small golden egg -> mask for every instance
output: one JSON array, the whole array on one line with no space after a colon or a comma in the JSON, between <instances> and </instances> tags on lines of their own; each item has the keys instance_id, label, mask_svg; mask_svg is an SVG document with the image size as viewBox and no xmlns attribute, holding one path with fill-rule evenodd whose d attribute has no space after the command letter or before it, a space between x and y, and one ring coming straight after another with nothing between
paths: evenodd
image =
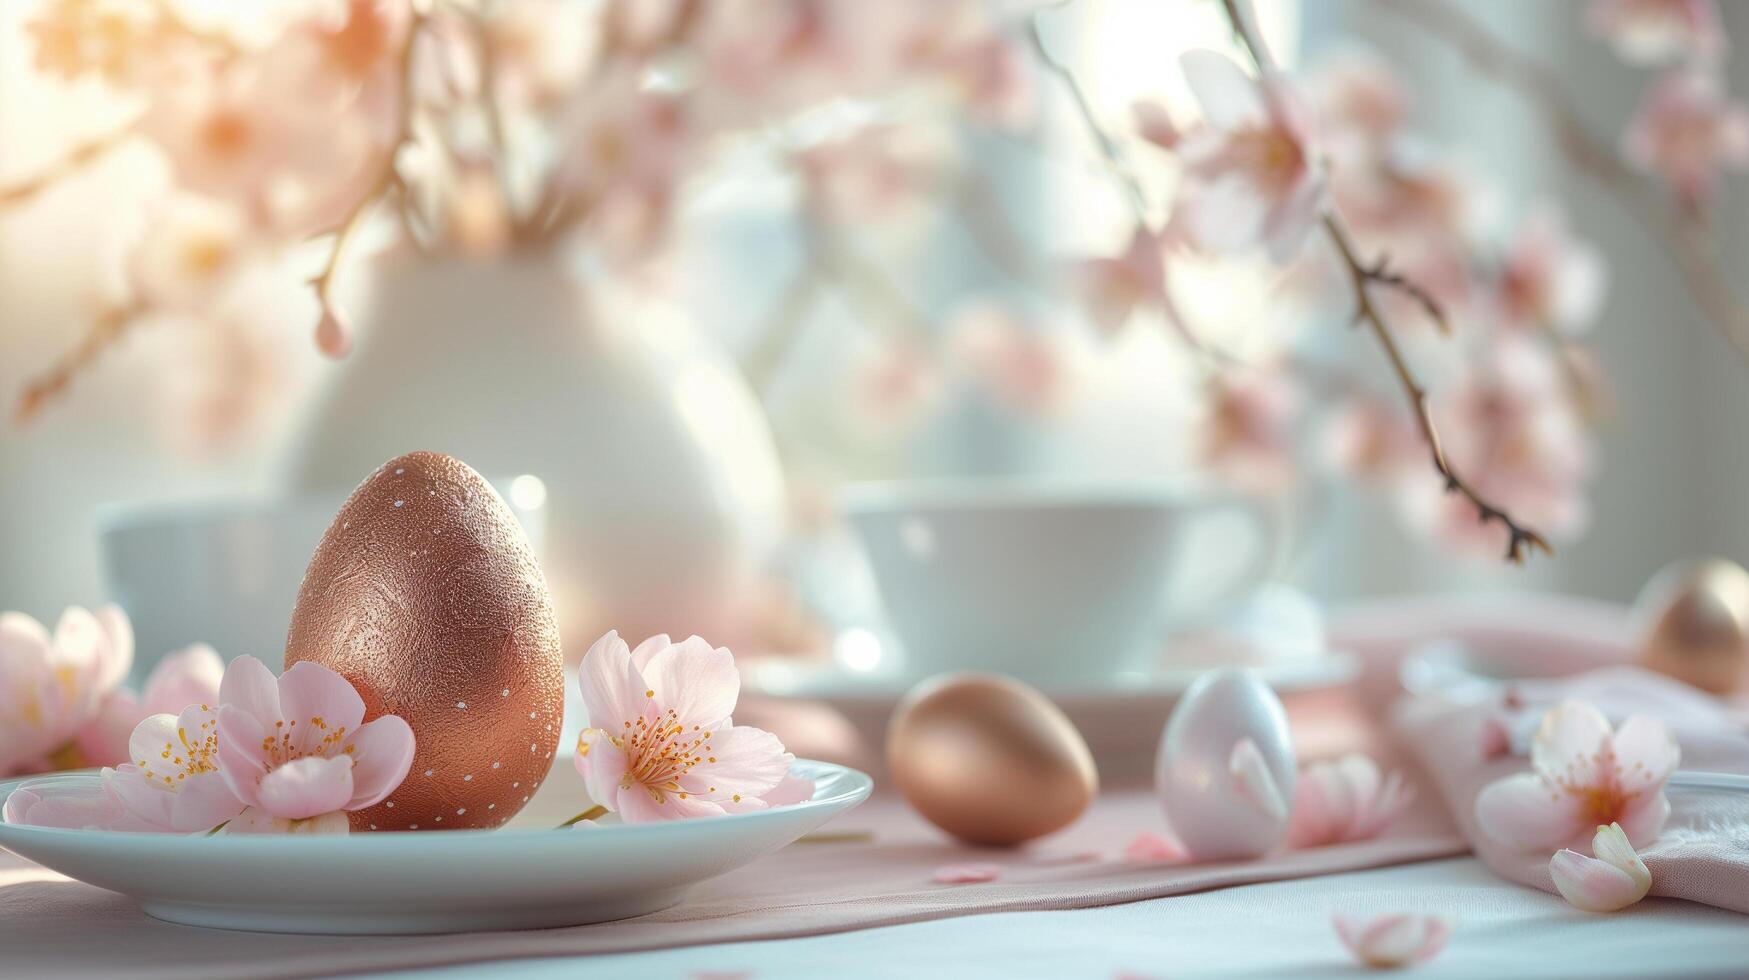
<instances>
[{"instance_id":1,"label":"small golden egg","mask_svg":"<svg viewBox=\"0 0 1749 980\"><path fill-rule=\"evenodd\" d=\"M897 789L924 817L948 833L967 842L984 845L1015 845L1066 827L1085 811L1098 790L1097 770L1086 742L1061 710L1036 689L1001 675L962 673L929 678L911 690L895 709L887 737L887 762Z\"/></svg>"},{"instance_id":2,"label":"small golden egg","mask_svg":"<svg viewBox=\"0 0 1749 980\"><path fill-rule=\"evenodd\" d=\"M1678 562L1660 571L1645 588L1636 603L1636 616L1641 629L1640 664L1714 694L1729 694L1742 688L1749 670L1749 572L1733 561L1715 559L1696 562Z\"/></svg>"}]
</instances>

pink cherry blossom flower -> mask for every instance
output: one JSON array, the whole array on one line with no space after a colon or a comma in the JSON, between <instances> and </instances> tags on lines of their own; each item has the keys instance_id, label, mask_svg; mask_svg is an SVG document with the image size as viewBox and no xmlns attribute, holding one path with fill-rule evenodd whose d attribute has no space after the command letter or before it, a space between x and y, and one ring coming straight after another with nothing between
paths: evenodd
<instances>
[{"instance_id":1,"label":"pink cherry blossom flower","mask_svg":"<svg viewBox=\"0 0 1749 980\"><path fill-rule=\"evenodd\" d=\"M136 818L155 828L178 833L206 832L237 816L244 808L220 771L220 717L211 705L195 704L176 714L154 714L139 723L128 742L129 762L103 772L104 782Z\"/></svg>"},{"instance_id":2,"label":"pink cherry blossom flower","mask_svg":"<svg viewBox=\"0 0 1749 980\"><path fill-rule=\"evenodd\" d=\"M1388 61L1369 48L1352 47L1342 50L1324 62L1310 80L1309 91L1319 119L1321 141L1341 166L1367 166L1389 151L1391 139L1401 130L1410 108L1410 97L1402 80Z\"/></svg>"},{"instance_id":3,"label":"pink cherry blossom flower","mask_svg":"<svg viewBox=\"0 0 1749 980\"><path fill-rule=\"evenodd\" d=\"M1338 913L1333 918L1333 925L1340 939L1357 961L1368 967L1378 969L1395 969L1425 962L1440 952L1448 942L1453 928L1450 920L1439 916L1400 914L1383 915L1367 919Z\"/></svg>"},{"instance_id":4,"label":"pink cherry blossom flower","mask_svg":"<svg viewBox=\"0 0 1749 980\"><path fill-rule=\"evenodd\" d=\"M1660 177L1670 185L1686 208L1697 212L1709 202L1718 188L1720 170L1741 171L1749 167L1749 109L1728 98L1716 73L1680 67L1665 74L1651 88L1623 136L1623 154L1637 168Z\"/></svg>"},{"instance_id":5,"label":"pink cherry blossom flower","mask_svg":"<svg viewBox=\"0 0 1749 980\"><path fill-rule=\"evenodd\" d=\"M133 635L126 615L116 606L106 606L93 613L75 606L65 610L52 636L37 620L17 612L0 613L0 775L82 767L121 759L123 751L115 734L124 734L137 717L137 705L119 688L133 661Z\"/></svg>"},{"instance_id":6,"label":"pink cherry blossom flower","mask_svg":"<svg viewBox=\"0 0 1749 980\"><path fill-rule=\"evenodd\" d=\"M1294 426L1303 399L1291 373L1281 364L1224 374L1210 383L1207 424L1202 428L1200 452L1203 462L1235 486L1260 494L1280 493L1291 487L1296 470Z\"/></svg>"},{"instance_id":7,"label":"pink cherry blossom flower","mask_svg":"<svg viewBox=\"0 0 1749 980\"><path fill-rule=\"evenodd\" d=\"M1532 327L1545 326L1570 336L1588 329L1603 303L1607 269L1600 249L1573 236L1562 214L1550 205L1532 209L1507 250L1499 282L1499 299L1505 320Z\"/></svg>"},{"instance_id":8,"label":"pink cherry blossom flower","mask_svg":"<svg viewBox=\"0 0 1749 980\"><path fill-rule=\"evenodd\" d=\"M225 781L238 800L249 807L227 828L228 832L345 832L345 811L367 808L387 797L404 780L414 753L414 735L405 721L389 714L363 724L365 704L351 684L334 671L306 661L294 664L278 681L258 659L244 656L229 664L221 684L217 753Z\"/></svg>"},{"instance_id":9,"label":"pink cherry blossom flower","mask_svg":"<svg viewBox=\"0 0 1749 980\"><path fill-rule=\"evenodd\" d=\"M1607 40L1624 61L1641 65L1661 64L1685 58L1716 62L1725 52L1728 45L1715 0L1595 0L1586 12L1586 23L1593 32Z\"/></svg>"},{"instance_id":10,"label":"pink cherry blossom flower","mask_svg":"<svg viewBox=\"0 0 1749 980\"><path fill-rule=\"evenodd\" d=\"M1506 777L1485 788L1475 802L1475 816L1482 830L1499 842L1532 851L1578 845L1600 825L1620 824L1630 843L1642 847L1657 837L1671 809L1662 789L1680 759L1680 749L1665 723L1647 716L1630 716L1613 732L1607 719L1592 705L1568 699L1550 710L1544 717L1531 748L1532 771Z\"/></svg>"},{"instance_id":11,"label":"pink cherry blossom flower","mask_svg":"<svg viewBox=\"0 0 1749 980\"><path fill-rule=\"evenodd\" d=\"M1349 754L1334 762L1318 762L1304 768L1297 785L1288 828L1288 838L1293 847L1310 847L1365 840L1379 836L1397 819L1414 798L1413 789L1405 785L1399 772L1383 774L1375 761L1363 755Z\"/></svg>"},{"instance_id":12,"label":"pink cherry blossom flower","mask_svg":"<svg viewBox=\"0 0 1749 980\"><path fill-rule=\"evenodd\" d=\"M1618 823L1597 827L1592 843L1593 858L1564 848L1555 854L1550 863L1551 878L1562 896L1574 907L1591 912L1614 912L1638 902L1647 895L1652 883L1652 875Z\"/></svg>"},{"instance_id":13,"label":"pink cherry blossom flower","mask_svg":"<svg viewBox=\"0 0 1749 980\"><path fill-rule=\"evenodd\" d=\"M990 864L948 864L936 868L932 874L932 881L943 884L966 884L990 882L1002 877L1002 869L998 866Z\"/></svg>"},{"instance_id":14,"label":"pink cherry blossom flower","mask_svg":"<svg viewBox=\"0 0 1749 980\"><path fill-rule=\"evenodd\" d=\"M631 823L720 815L735 809L761 809L771 804L764 797L778 789L786 799L798 790L782 785L793 759L772 733L730 721L739 693L739 676L731 653L694 636L676 645L665 635L650 637L632 651L614 630L593 643L581 664L579 681L590 727L580 734L575 762L591 800Z\"/></svg>"},{"instance_id":15,"label":"pink cherry blossom flower","mask_svg":"<svg viewBox=\"0 0 1749 980\"><path fill-rule=\"evenodd\" d=\"M1184 54L1180 60L1187 79L1202 106L1207 126L1184 136L1178 149L1187 169L1187 188L1174 210L1174 222L1183 222L1189 239L1206 248L1229 251L1265 243L1273 260L1283 263L1296 255L1325 203L1325 181L1312 144L1311 116L1297 92L1280 76L1272 72L1252 80L1229 57L1210 51L1196 50Z\"/></svg>"},{"instance_id":16,"label":"pink cherry blossom flower","mask_svg":"<svg viewBox=\"0 0 1749 980\"><path fill-rule=\"evenodd\" d=\"M245 213L229 201L186 194L178 195L157 207L138 246L131 253L129 277L137 297L143 302L160 309L194 310L211 303L233 282L253 251L251 232Z\"/></svg>"},{"instance_id":17,"label":"pink cherry blossom flower","mask_svg":"<svg viewBox=\"0 0 1749 980\"><path fill-rule=\"evenodd\" d=\"M131 831L156 831L164 828L146 823L132 814L106 780L90 777L76 777L66 780L25 782L8 794L0 811L0 818L7 824L81 830Z\"/></svg>"},{"instance_id":18,"label":"pink cherry blossom flower","mask_svg":"<svg viewBox=\"0 0 1749 980\"><path fill-rule=\"evenodd\" d=\"M957 312L949 326L949 358L970 380L991 397L997 407L1035 417L1048 415L1060 408L1067 396L1071 378L1065 352L1043 325L1031 321L995 302L976 302Z\"/></svg>"},{"instance_id":19,"label":"pink cherry blossom flower","mask_svg":"<svg viewBox=\"0 0 1749 980\"><path fill-rule=\"evenodd\" d=\"M141 703L145 713L162 713L177 714L190 706L219 704L219 688L226 668L224 662L213 648L200 642L166 656L154 666L142 689Z\"/></svg>"},{"instance_id":20,"label":"pink cherry blossom flower","mask_svg":"<svg viewBox=\"0 0 1749 980\"><path fill-rule=\"evenodd\" d=\"M1144 225L1137 224L1123 253L1117 257L1082 259L1075 264L1072 273L1086 302L1087 312L1100 332L1109 335L1116 334L1138 310L1150 308L1159 310L1176 320L1173 304L1167 292L1165 259L1160 236Z\"/></svg>"},{"instance_id":21,"label":"pink cherry blossom flower","mask_svg":"<svg viewBox=\"0 0 1749 980\"><path fill-rule=\"evenodd\" d=\"M1124 849L1123 856L1128 861L1144 864L1176 864L1189 860L1190 854L1183 844L1169 834L1144 832L1137 835Z\"/></svg>"},{"instance_id":22,"label":"pink cherry blossom flower","mask_svg":"<svg viewBox=\"0 0 1749 980\"><path fill-rule=\"evenodd\" d=\"M1131 106L1137 135L1147 142L1167 151L1176 151L1184 133L1174 122L1166 107L1156 100L1138 100Z\"/></svg>"}]
</instances>

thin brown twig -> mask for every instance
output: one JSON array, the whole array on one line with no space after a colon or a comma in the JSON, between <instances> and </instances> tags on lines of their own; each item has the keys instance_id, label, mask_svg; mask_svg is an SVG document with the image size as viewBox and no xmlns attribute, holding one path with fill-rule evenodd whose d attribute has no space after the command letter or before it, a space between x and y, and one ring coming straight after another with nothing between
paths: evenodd
<instances>
[{"instance_id":1,"label":"thin brown twig","mask_svg":"<svg viewBox=\"0 0 1749 980\"><path fill-rule=\"evenodd\" d=\"M1551 124L1558 147L1574 167L1611 192L1622 205L1652 227L1665 241L1672 261L1706 316L1744 357L1749 359L1749 310L1719 262L1716 247L1706 228L1659 186L1627 167L1610 145L1593 135L1562 79L1541 62L1504 42L1466 11L1444 0L1374 0L1380 7L1397 14L1426 33L1456 48L1480 73L1526 98Z\"/></svg>"},{"instance_id":2,"label":"thin brown twig","mask_svg":"<svg viewBox=\"0 0 1749 980\"><path fill-rule=\"evenodd\" d=\"M327 260L319 273L310 280L310 284L324 310L330 307L332 282L348 244L372 206L392 189L403 185L397 166L399 151L412 137L412 122L414 110L414 82L413 71L417 37L428 21L425 14L415 12L398 60L401 89L398 106L399 118L398 137L395 143L386 149L377 175L368 190L356 200L338 224L322 234L333 234L335 240Z\"/></svg>"},{"instance_id":3,"label":"thin brown twig","mask_svg":"<svg viewBox=\"0 0 1749 980\"><path fill-rule=\"evenodd\" d=\"M9 187L0 187L0 208L17 206L28 202L60 181L94 164L110 151L125 141L132 133L131 127L121 129L84 142L37 174Z\"/></svg>"},{"instance_id":4,"label":"thin brown twig","mask_svg":"<svg viewBox=\"0 0 1749 980\"><path fill-rule=\"evenodd\" d=\"M1432 321L1441 334L1450 335L1452 331L1442 306L1426 289L1401 274L1390 271L1387 257L1382 256L1375 263L1360 270L1367 281L1402 293L1418 304Z\"/></svg>"},{"instance_id":5,"label":"thin brown twig","mask_svg":"<svg viewBox=\"0 0 1749 980\"><path fill-rule=\"evenodd\" d=\"M1457 471L1447 457L1432 413L1429 395L1409 365L1396 340L1372 300L1369 289L1384 272L1382 262L1369 265L1359 258L1340 220L1333 210L1327 210L1321 219L1325 232L1347 269L1354 294L1356 320L1368 326L1386 356L1412 410L1436 471L1444 481L1446 492L1459 494L1474 506L1482 523L1499 521L1509 533L1505 557L1514 564L1522 564L1529 550L1554 553L1544 536L1518 522L1510 513L1481 496ZM1238 0L1222 0L1232 29L1261 72L1276 70L1266 48L1240 10Z\"/></svg>"},{"instance_id":6,"label":"thin brown twig","mask_svg":"<svg viewBox=\"0 0 1749 980\"><path fill-rule=\"evenodd\" d=\"M1348 270L1357 307L1355 316L1358 321L1368 326L1384 351L1413 411L1419 429L1428 447L1433 465L1444 481L1446 492L1461 494L1475 507L1481 522L1499 521L1508 531L1507 560L1521 565L1528 549L1536 549L1552 555L1552 548L1539 533L1521 524L1506 511L1481 496L1457 471L1446 456L1440 436L1432 416L1430 399L1424 386L1418 381L1401 350L1369 295L1368 286L1374 281L1366 265L1359 260L1338 218L1332 213L1326 213L1322 221L1328 236Z\"/></svg>"},{"instance_id":7,"label":"thin brown twig","mask_svg":"<svg viewBox=\"0 0 1749 980\"><path fill-rule=\"evenodd\" d=\"M75 378L87 370L104 352L121 338L142 312L138 306L126 305L107 310L95 319L75 346L63 354L57 363L28 382L15 407L14 416L16 424L24 425L34 420L46 405L63 395Z\"/></svg>"},{"instance_id":8,"label":"thin brown twig","mask_svg":"<svg viewBox=\"0 0 1749 980\"><path fill-rule=\"evenodd\" d=\"M1119 146L1100 123L1085 90L1072 70L1049 53L1044 43L1036 12L1028 22L1028 36L1031 46L1043 67L1057 77L1071 97L1071 101L1086 129L1096 144L1110 171L1119 181L1138 222L1145 225L1147 221L1146 199L1140 182L1124 157Z\"/></svg>"}]
</instances>

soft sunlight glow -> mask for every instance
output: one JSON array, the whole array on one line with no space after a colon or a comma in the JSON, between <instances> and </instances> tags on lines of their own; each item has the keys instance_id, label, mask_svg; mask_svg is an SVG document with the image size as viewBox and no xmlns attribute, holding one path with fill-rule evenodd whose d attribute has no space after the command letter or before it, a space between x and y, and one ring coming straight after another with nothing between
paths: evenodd
<instances>
[{"instance_id":1,"label":"soft sunlight glow","mask_svg":"<svg viewBox=\"0 0 1749 980\"><path fill-rule=\"evenodd\" d=\"M863 628L850 628L841 633L834 643L834 656L845 668L858 673L870 673L879 668L884 658L884 650L879 638L872 632Z\"/></svg>"},{"instance_id":2,"label":"soft sunlight glow","mask_svg":"<svg viewBox=\"0 0 1749 980\"><path fill-rule=\"evenodd\" d=\"M525 474L516 477L510 484L510 501L518 510L529 511L537 510L544 506L547 499L547 488L543 481L537 477L529 474Z\"/></svg>"}]
</instances>

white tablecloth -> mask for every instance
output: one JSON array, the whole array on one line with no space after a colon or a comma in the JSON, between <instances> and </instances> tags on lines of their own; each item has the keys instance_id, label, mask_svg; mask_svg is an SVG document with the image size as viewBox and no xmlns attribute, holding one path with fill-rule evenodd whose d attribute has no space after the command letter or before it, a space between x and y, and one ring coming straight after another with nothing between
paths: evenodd
<instances>
[{"instance_id":1,"label":"white tablecloth","mask_svg":"<svg viewBox=\"0 0 1749 980\"><path fill-rule=\"evenodd\" d=\"M573 980L584 975L677 978L745 973L758 980L782 978L941 977L970 978L1061 977L1240 977L1377 975L1354 966L1329 924L1332 911L1379 913L1407 910L1444 913L1457 920L1456 934L1443 954L1412 973L1415 978L1749 977L1749 917L1676 900L1651 899L1615 916L1574 911L1558 897L1505 882L1469 857L1316 878L1260 884L1092 909L978 915L798 939L712 945L657 952L492 963L490 976L523 980ZM447 980L483 975L485 967L473 965L392 975Z\"/></svg>"}]
</instances>

